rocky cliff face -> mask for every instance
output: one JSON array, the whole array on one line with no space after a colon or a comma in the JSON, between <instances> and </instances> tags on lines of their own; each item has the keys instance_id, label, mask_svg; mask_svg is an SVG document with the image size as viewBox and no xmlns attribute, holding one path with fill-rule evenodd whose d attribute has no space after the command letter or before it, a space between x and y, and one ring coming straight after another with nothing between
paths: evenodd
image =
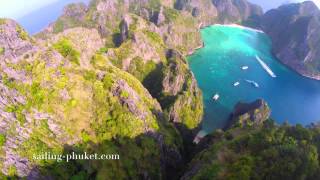
<instances>
[{"instance_id":1,"label":"rocky cliff face","mask_svg":"<svg viewBox=\"0 0 320 180\"><path fill-rule=\"evenodd\" d=\"M182 10L190 12L194 18L198 19L199 23L200 26L204 26L211 25L217 22L217 18L218 14L216 7L214 5L211 0L198 1L196 0L177 0L175 4L175 8L179 10Z\"/></svg>"},{"instance_id":2,"label":"rocky cliff face","mask_svg":"<svg viewBox=\"0 0 320 180\"><path fill-rule=\"evenodd\" d=\"M236 119L230 127L224 130L217 130L206 137L197 148L199 152L193 159L181 179L277 179L319 179L319 174L320 170L319 165L319 139L320 135L319 130L319 126L313 125L309 127L305 127L301 125L291 125L287 124L279 125L272 120L268 119L270 111L266 103L262 100L258 100L252 103L236 105L233 114L232 119ZM246 118L247 114L251 114L251 118ZM253 111L256 116L252 117Z\"/></svg>"},{"instance_id":3,"label":"rocky cliff face","mask_svg":"<svg viewBox=\"0 0 320 180\"><path fill-rule=\"evenodd\" d=\"M95 177L100 178L164 179L177 176L183 161L182 157L185 153L185 144L189 145L200 124L203 112L202 96L195 79L188 66L185 56L202 44L199 31L199 27L215 23L219 15L234 13L223 9L216 8L211 1L185 1L130 0L126 1L112 0L93 0L89 6L82 4L72 4L66 7L62 16L45 30L32 38L13 20L0 19L0 87L1 91L0 104L0 178L7 176L14 177L70 179ZM83 152L119 153L121 159L117 161L90 162L90 167L79 162L65 163L54 163L44 160L39 161L32 158L35 153L48 152L58 154L67 153L72 151ZM244 1L235 18L243 21L253 14L259 14L259 10L251 13L251 6ZM111 171L105 171L106 167L113 167ZM232 2L234 6L238 6L237 1ZM235 21L227 18L226 22ZM221 2L216 2L218 8Z\"/></svg>"},{"instance_id":4,"label":"rocky cliff face","mask_svg":"<svg viewBox=\"0 0 320 180\"><path fill-rule=\"evenodd\" d=\"M262 8L256 5L252 4L245 0L213 0L213 2L216 7L218 11L218 13L219 21L223 23L240 23L256 16L261 16L263 13Z\"/></svg>"},{"instance_id":5,"label":"rocky cliff face","mask_svg":"<svg viewBox=\"0 0 320 180\"><path fill-rule=\"evenodd\" d=\"M179 50L184 54L186 54L202 44L198 30L198 22L194 19L190 13L181 13L170 6L167 6L172 3L161 1L130 1L122 2L115 0L110 1L100 0L96 0L91 2L90 6L86 8L82 8L83 4L72 4L65 8L64 13L56 22L51 24L46 30L38 34L37 37L45 38L50 34L57 33L69 28L81 26L84 27L97 28L102 37L106 38L107 47L118 47L124 34L119 35L119 27L124 28L123 20L125 14L134 14L148 22L150 22L158 27L151 29L159 33L168 46ZM71 14L73 9L84 10L75 14L81 14L82 19L78 16L73 17L68 15Z\"/></svg>"},{"instance_id":6,"label":"rocky cliff face","mask_svg":"<svg viewBox=\"0 0 320 180\"><path fill-rule=\"evenodd\" d=\"M1 60L3 61L7 59L14 59L14 61L17 61L20 56L27 52L34 52L37 50L32 44L31 40L25 31L15 22L11 20L5 19L0 19L0 23L2 30L1 37L0 35Z\"/></svg>"},{"instance_id":7,"label":"rocky cliff face","mask_svg":"<svg viewBox=\"0 0 320 180\"><path fill-rule=\"evenodd\" d=\"M250 150L251 146L247 147L247 144L250 144L250 136L260 136L254 133L255 131L259 131L264 128L266 128L269 120L270 110L267 104L264 100L259 99L251 103L238 103L234 108L234 110L230 118L230 123L224 131L219 129L205 137L199 145L196 150L198 153L191 162L181 179L217 179L245 177L249 178L255 176L245 171L244 172L240 172L234 169L239 164L232 164L235 163L239 163L240 168L247 165L245 160L242 159L242 153L251 153ZM242 160L244 161L242 165ZM249 151L244 152L245 150Z\"/></svg>"},{"instance_id":8,"label":"rocky cliff face","mask_svg":"<svg viewBox=\"0 0 320 180\"><path fill-rule=\"evenodd\" d=\"M262 17L261 21L262 27L267 34L271 37L273 44L273 51L280 61L287 65L301 74L313 78L320 79L320 39L319 35L320 31L320 12L317 6L311 1L297 4L291 4L282 6L277 9L270 10Z\"/></svg>"},{"instance_id":9,"label":"rocky cliff face","mask_svg":"<svg viewBox=\"0 0 320 180\"><path fill-rule=\"evenodd\" d=\"M125 14L134 14L145 20L154 24L158 27L153 30L159 33L169 48L177 49L184 55L192 53L194 49L202 45L201 39L198 28L216 23L242 23L248 21L257 16L262 15L262 10L259 6L249 3L245 0L211 1L207 0L203 1L183 0L179 0L175 2L171 1L157 1L149 0L143 1L131 0L123 2L116 0L107 1L105 0L95 0L90 3L89 7L86 7L82 4L72 4L65 8L64 13L58 20L46 29L43 33L39 33L38 37L44 37L52 33L58 33L65 29L73 27L82 26L98 29L102 37L106 37L108 46L118 46L121 40L119 36L119 26L122 21ZM73 13L75 17L69 15Z\"/></svg>"},{"instance_id":10,"label":"rocky cliff face","mask_svg":"<svg viewBox=\"0 0 320 180\"><path fill-rule=\"evenodd\" d=\"M65 171L66 164L54 164L46 160L38 161L32 158L34 154L45 152L58 153L65 153L71 150L78 151L119 153L125 160L97 163L88 171L87 167L80 164L74 164L86 173L81 175L84 179L93 173L98 177L113 177L115 172L104 172L103 167L119 166L117 170L122 177L131 177L158 178L164 177L172 170L179 167L181 159L180 151L181 145L180 137L173 126L167 121L159 104L135 77L113 66L106 56L98 52L103 45L103 41L97 30L82 28L69 29L51 37L45 41L31 38L14 22L10 20L4 20L0 27L0 44L4 49L4 53L0 55L1 61L1 80L0 131L2 139L0 158L1 175L35 178L70 178L78 175L79 171L70 169ZM147 167L139 166L142 157L147 165L152 162L153 166ZM134 157L129 157L127 150L133 151L137 150ZM125 164L127 160L133 163Z\"/></svg>"},{"instance_id":11,"label":"rocky cliff face","mask_svg":"<svg viewBox=\"0 0 320 180\"><path fill-rule=\"evenodd\" d=\"M249 126L258 126L262 124L266 120L270 117L271 112L267 104L264 100L259 99L251 103L240 103L242 102L237 103L232 114L231 114L229 126L232 125Z\"/></svg>"}]
</instances>

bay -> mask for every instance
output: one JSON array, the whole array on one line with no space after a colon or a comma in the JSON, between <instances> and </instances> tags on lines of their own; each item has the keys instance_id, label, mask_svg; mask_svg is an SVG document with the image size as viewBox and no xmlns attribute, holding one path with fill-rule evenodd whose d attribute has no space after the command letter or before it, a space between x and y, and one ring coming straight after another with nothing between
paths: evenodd
<instances>
[{"instance_id":1,"label":"bay","mask_svg":"<svg viewBox=\"0 0 320 180\"><path fill-rule=\"evenodd\" d=\"M199 86L203 93L203 99L205 106L205 112L202 126L204 131L209 132L217 128L221 128L225 126L228 118L235 104L240 101L245 102L250 102L260 98L265 99L271 108L272 112L271 117L279 123L282 123L287 121L291 124L297 124L307 125L311 123L317 123L320 119L320 81L313 80L302 76L280 63L273 55L271 51L272 44L270 39L266 34L256 31L233 26L214 25L200 30L205 46L188 57L189 64L198 82ZM277 77L272 77L257 60L257 56L265 63ZM245 80L253 81L259 84L259 88L255 87ZM217 93L221 96L217 101L213 101L212 97ZM234 86L234 82L239 82L239 86ZM242 69L243 66L248 66L247 70Z\"/></svg>"}]
</instances>

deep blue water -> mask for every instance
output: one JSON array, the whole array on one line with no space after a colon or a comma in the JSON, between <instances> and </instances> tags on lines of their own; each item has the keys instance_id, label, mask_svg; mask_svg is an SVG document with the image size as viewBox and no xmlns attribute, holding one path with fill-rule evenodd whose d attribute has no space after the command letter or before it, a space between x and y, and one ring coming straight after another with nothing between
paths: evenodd
<instances>
[{"instance_id":1,"label":"deep blue water","mask_svg":"<svg viewBox=\"0 0 320 180\"><path fill-rule=\"evenodd\" d=\"M62 14L63 10L63 9L67 4L81 2L88 4L90 0L59 0L59 1L37 10L21 18L16 19L19 23L21 25L30 33L28 34L34 34L40 31L46 27L52 22L53 22Z\"/></svg>"},{"instance_id":2,"label":"deep blue water","mask_svg":"<svg viewBox=\"0 0 320 180\"><path fill-rule=\"evenodd\" d=\"M271 41L265 34L254 31L227 26L211 26L202 30L201 33L205 46L197 51L192 55L188 57L190 66L197 80L200 87L203 92L205 108L205 113L203 121L203 129L208 132L216 128L222 128L226 123L226 121L235 104L239 101L250 102L258 98L262 98L267 101L272 110L272 118L281 123L287 121L291 124L300 124L307 125L313 122L320 120L320 81L313 80L303 77L280 63L271 53ZM268 65L277 76L276 78L271 77L262 67L256 59L256 54ZM257 89L245 81L246 79L255 81L261 86ZM212 96L216 93L220 94L220 99L214 103ZM241 82L239 86L235 87L232 85L237 81ZM249 70L242 70L241 66L249 66Z\"/></svg>"}]
</instances>

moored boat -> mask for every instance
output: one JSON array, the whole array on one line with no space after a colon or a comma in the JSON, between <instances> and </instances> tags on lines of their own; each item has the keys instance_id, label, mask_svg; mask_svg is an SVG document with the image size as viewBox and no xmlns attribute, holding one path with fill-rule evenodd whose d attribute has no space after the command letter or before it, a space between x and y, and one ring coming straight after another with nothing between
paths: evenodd
<instances>
[{"instance_id":1,"label":"moored boat","mask_svg":"<svg viewBox=\"0 0 320 180\"><path fill-rule=\"evenodd\" d=\"M219 94L216 94L211 98L215 101L217 101L219 98L220 97Z\"/></svg>"},{"instance_id":2,"label":"moored boat","mask_svg":"<svg viewBox=\"0 0 320 180\"><path fill-rule=\"evenodd\" d=\"M246 66L242 66L241 68L242 70L246 70L250 67Z\"/></svg>"}]
</instances>

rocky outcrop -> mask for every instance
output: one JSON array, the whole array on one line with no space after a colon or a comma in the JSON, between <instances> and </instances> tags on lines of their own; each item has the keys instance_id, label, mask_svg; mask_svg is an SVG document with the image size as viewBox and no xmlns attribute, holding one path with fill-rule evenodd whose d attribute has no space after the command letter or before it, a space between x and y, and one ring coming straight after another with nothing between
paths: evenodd
<instances>
[{"instance_id":1,"label":"rocky outcrop","mask_svg":"<svg viewBox=\"0 0 320 180\"><path fill-rule=\"evenodd\" d=\"M0 32L0 52L1 64L1 83L11 92L12 97L3 99L0 113L3 117L12 118L10 122L1 119L0 126L8 128L0 132L6 136L5 150L7 155L0 154L1 171L4 175L35 178L45 173L48 178L55 177L67 179L80 176L113 179L115 174L121 179L166 179L177 176L187 150L199 126L203 113L202 95L184 57L201 45L200 27L212 24L225 13L229 16L220 22L242 21L259 14L259 10L246 2L232 1L231 3L237 11L236 17L218 2L204 1L177 1L175 10L173 1L133 0L122 1L116 0L95 0L88 6L81 4L74 4L67 7L61 17L44 31L33 38L28 36L15 22L0 20L0 27L6 29ZM65 153L71 150L90 152L118 152L122 158L118 161L106 161L95 163L82 164L75 162L68 165L72 168L46 161L37 161L30 158L33 154L45 151L59 153ZM23 103L10 103L15 96L25 98ZM104 167L117 167L107 172ZM79 170L85 174L79 175Z\"/></svg>"},{"instance_id":2,"label":"rocky outcrop","mask_svg":"<svg viewBox=\"0 0 320 180\"><path fill-rule=\"evenodd\" d=\"M120 44L126 41L129 37L129 32L130 18L127 16L125 16L121 22L120 25L120 42L119 42Z\"/></svg>"},{"instance_id":3,"label":"rocky outcrop","mask_svg":"<svg viewBox=\"0 0 320 180\"><path fill-rule=\"evenodd\" d=\"M318 160L310 160L309 157L318 156L319 148L317 145L319 141L319 129L314 126L307 128L301 125L277 124L272 120L267 120L263 122L256 119L256 125L251 126L237 123L224 131L217 130L208 136L200 143L199 152L191 161L181 179L185 180L192 179L268 179L268 177L273 177L270 179L298 179L302 178L319 179L319 164ZM249 113L254 108L266 106L262 100L259 100L254 103L239 107L235 109L235 113L240 115L249 110ZM318 169L310 172L310 167ZM310 146L315 148L310 150ZM309 166L304 166L309 163Z\"/></svg>"},{"instance_id":4,"label":"rocky outcrop","mask_svg":"<svg viewBox=\"0 0 320 180\"><path fill-rule=\"evenodd\" d=\"M67 17L74 19L78 21L84 21L86 16L87 10L88 12L88 7L83 3L73 3L75 4L70 4L65 7L63 11L64 16Z\"/></svg>"},{"instance_id":5,"label":"rocky outcrop","mask_svg":"<svg viewBox=\"0 0 320 180\"><path fill-rule=\"evenodd\" d=\"M240 23L243 21L247 20L252 17L257 16L259 16L263 14L262 8L256 5L252 4L245 0L213 0L213 2L216 7L218 11L219 21L222 23Z\"/></svg>"},{"instance_id":6,"label":"rocky outcrop","mask_svg":"<svg viewBox=\"0 0 320 180\"><path fill-rule=\"evenodd\" d=\"M162 5L160 8L160 10L157 14L156 19L156 23L158 26L162 24L165 20L165 16L163 10L164 12L163 7Z\"/></svg>"},{"instance_id":7,"label":"rocky outcrop","mask_svg":"<svg viewBox=\"0 0 320 180\"><path fill-rule=\"evenodd\" d=\"M192 16L199 20L199 23L200 27L208 26L217 22L217 18L218 14L216 7L214 5L211 0L205 0L201 1L195 0L177 0L175 6L176 9L181 10L187 11L192 14Z\"/></svg>"},{"instance_id":8,"label":"rocky outcrop","mask_svg":"<svg viewBox=\"0 0 320 180\"><path fill-rule=\"evenodd\" d=\"M160 102L165 106L169 107L169 118L172 122L185 125L187 128L192 129L197 128L199 125L203 114L202 95L198 88L197 83L193 75L189 70L185 60L182 55L175 51L169 50L167 55L169 62L168 66L164 72L164 78L162 84L162 96ZM170 107L170 99L172 104Z\"/></svg>"},{"instance_id":9,"label":"rocky outcrop","mask_svg":"<svg viewBox=\"0 0 320 180\"><path fill-rule=\"evenodd\" d=\"M135 77L113 66L105 56L99 50L104 45L103 40L96 29L77 28L69 29L43 40L34 39L26 35L21 38L19 26L11 20L5 20L0 26L0 41L5 50L1 57L0 104L0 131L1 137L5 137L5 141L0 148L0 178L7 176L13 176L44 179L56 177L65 177L65 166L58 167L53 170L48 160L40 161L33 159L33 155L44 152L63 153L70 150L64 147L77 147L77 151L96 152L105 151L105 147L116 149L125 160L120 162L125 167L118 169L122 172L131 171L135 174L125 174L124 177L136 178L141 177L158 179L167 175L168 169L179 168L181 161L179 135L174 128L166 119L159 104ZM102 166L116 166L117 161L110 162L104 161L108 164L90 167L95 177L103 173L103 177L112 177L114 172L106 173ZM144 167L134 163L125 163L128 161L137 162L142 156L146 164L153 163L152 167ZM86 171L87 165L78 164L73 166ZM68 169L67 176L70 178L78 173ZM135 157L129 157L126 149L135 151ZM35 48L37 53L31 53ZM74 63L79 58L79 63ZM133 37L138 38L139 34Z\"/></svg>"},{"instance_id":10,"label":"rocky outcrop","mask_svg":"<svg viewBox=\"0 0 320 180\"><path fill-rule=\"evenodd\" d=\"M49 61L51 53L46 52L46 48L40 47L38 43L32 38L15 22L11 20L6 19L2 21L0 28L0 38L1 46L5 49L4 53L0 56L1 61L0 82L0 134L5 137L5 143L0 148L1 155L0 153L1 165L0 174L11 175L12 171L15 170L14 175L22 177L27 177L33 179L41 176L38 168L35 167L30 157L26 157L22 152L24 151L24 146L31 138L35 130L35 126L39 125L43 119L40 117L47 117L48 120L51 117L31 106L29 97L24 88L24 86L30 86L34 80L34 77L27 73L26 71L25 64L21 69L21 64L32 63L36 57L38 58L42 57L44 61ZM52 122L50 127L56 127L56 122ZM43 57L43 51L47 56ZM59 59L57 59L55 63L59 63ZM58 129L51 129L55 132ZM20 88L17 89L18 83ZM46 134L49 136L53 134Z\"/></svg>"},{"instance_id":11,"label":"rocky outcrop","mask_svg":"<svg viewBox=\"0 0 320 180\"><path fill-rule=\"evenodd\" d=\"M168 57L169 61L167 69L164 74L164 78L162 84L163 88L163 92L169 94L173 96L176 96L182 89L185 82L185 77L186 79L184 72L186 71L185 64L183 61L185 61L181 55L177 52L171 50L171 52L169 49L168 55L169 53Z\"/></svg>"},{"instance_id":12,"label":"rocky outcrop","mask_svg":"<svg viewBox=\"0 0 320 180\"><path fill-rule=\"evenodd\" d=\"M270 10L262 17L261 22L263 30L271 37L273 44L273 52L281 62L287 65L301 74L311 78L320 79L320 37L318 36L320 32L320 12L317 6L312 1L306 1L306 2L294 4L284 5L276 9Z\"/></svg>"},{"instance_id":13,"label":"rocky outcrop","mask_svg":"<svg viewBox=\"0 0 320 180\"><path fill-rule=\"evenodd\" d=\"M139 104L141 104L141 100L139 96L125 81L121 80L120 80L116 82L115 85L112 90L113 95L119 98L119 100L122 105L127 107L130 112L134 114L138 117L143 120L145 120L147 115L142 106L138 107ZM144 127L146 132L151 131L153 131L148 127L146 126ZM160 109L160 106L158 106L158 111L162 111ZM151 96L148 97L151 98Z\"/></svg>"},{"instance_id":14,"label":"rocky outcrop","mask_svg":"<svg viewBox=\"0 0 320 180\"><path fill-rule=\"evenodd\" d=\"M37 49L33 46L27 33L23 28L14 21L13 20L5 19L0 19L0 47L2 52L0 55L0 60L3 61L7 59L10 59L10 61L16 62L21 56L26 54L27 53L34 53Z\"/></svg>"},{"instance_id":15,"label":"rocky outcrop","mask_svg":"<svg viewBox=\"0 0 320 180\"><path fill-rule=\"evenodd\" d=\"M215 167L219 167L223 168L225 167L219 165L225 163L227 164L235 158L237 157L230 153L230 149L236 147L235 154L237 154L238 146L228 146L232 142L240 146L246 146L248 143L242 143L242 137L247 137L247 136L243 134L249 134L252 132L258 131L264 128L264 124L269 118L270 114L270 110L266 102L261 99L259 99L251 103L243 103L239 102L234 108L233 112L231 115L229 124L224 131L219 129L216 130L205 137L204 137L194 150L194 157L184 174L181 178L185 180L190 179L196 178L203 179L214 179L218 177L225 177L225 174L215 173L221 169L219 168L216 171ZM237 172L234 174L238 174L238 170ZM214 172L211 174L212 170Z\"/></svg>"},{"instance_id":16,"label":"rocky outcrop","mask_svg":"<svg viewBox=\"0 0 320 180\"><path fill-rule=\"evenodd\" d=\"M153 96L157 98L163 108L170 113L168 118L171 122L185 126L185 131L188 129L193 129L198 127L202 118L203 111L202 108L202 96L195 79L190 71L185 58L179 51L171 49L167 50L166 44L161 37L161 25L160 29L156 26L151 25L148 26L144 19L141 18L134 15L127 15L125 18L128 23L128 34L130 34L129 38L121 44L119 48L113 48L108 50L107 53L108 58L110 59L121 68L136 76L145 86L149 90Z\"/></svg>"},{"instance_id":17,"label":"rocky outcrop","mask_svg":"<svg viewBox=\"0 0 320 180\"><path fill-rule=\"evenodd\" d=\"M91 64L90 63L92 57L96 54L97 50L104 46L105 40L101 38L101 37L97 30L95 29L91 29L79 27L76 28L68 29L62 32L52 36L52 37L45 42L50 43L55 47L55 46L63 41L69 41L71 46L75 51L79 53L78 62L79 60L79 65L83 68L90 68Z\"/></svg>"},{"instance_id":18,"label":"rocky outcrop","mask_svg":"<svg viewBox=\"0 0 320 180\"><path fill-rule=\"evenodd\" d=\"M107 0L98 0L93 2L92 2L88 9L82 8L74 8L78 10L83 9L82 13L76 13L77 15L86 18L74 18L68 15L68 11L65 12L57 21L53 23L44 31L38 34L37 37L45 39L49 37L52 34L59 33L66 29L80 26L85 27L98 29L98 30L102 37L106 37L106 44L111 47L116 47L123 42L126 37L126 22L128 23L125 18L128 14L134 14L153 24L158 26L158 28L152 28L152 31L157 31L170 48L174 48L179 50L184 54L186 54L202 44L199 32L199 23L194 19L190 13L180 13L168 4L174 3L171 1L158 1L160 2L131 0L123 2L123 3L117 0L105 1ZM119 25L121 30L123 28L122 34L119 35ZM203 9L202 13L212 11L205 11L208 9ZM203 5L200 7L207 7Z\"/></svg>"},{"instance_id":19,"label":"rocky outcrop","mask_svg":"<svg viewBox=\"0 0 320 180\"><path fill-rule=\"evenodd\" d=\"M239 125L243 127L246 126L258 126L264 124L262 123L268 119L269 119L271 112L267 104L264 100L260 99L250 103L240 103L242 102L237 103L231 115L230 122L227 128L231 127L233 125Z\"/></svg>"}]
</instances>

